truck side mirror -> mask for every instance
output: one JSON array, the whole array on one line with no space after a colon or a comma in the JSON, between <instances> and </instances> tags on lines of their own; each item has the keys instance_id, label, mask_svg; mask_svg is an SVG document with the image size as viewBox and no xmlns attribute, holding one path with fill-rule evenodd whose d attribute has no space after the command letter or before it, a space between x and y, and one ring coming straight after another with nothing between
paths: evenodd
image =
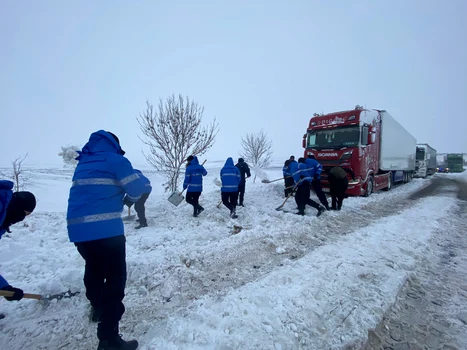
<instances>
[{"instance_id":1,"label":"truck side mirror","mask_svg":"<svg viewBox=\"0 0 467 350\"><path fill-rule=\"evenodd\" d=\"M369 130L368 126L363 126L362 129L361 140L361 144L364 145L368 145L369 143Z\"/></svg>"},{"instance_id":2,"label":"truck side mirror","mask_svg":"<svg viewBox=\"0 0 467 350\"><path fill-rule=\"evenodd\" d=\"M302 147L305 148L306 148L306 142L307 134L304 134L303 136L302 143Z\"/></svg>"},{"instance_id":3,"label":"truck side mirror","mask_svg":"<svg viewBox=\"0 0 467 350\"><path fill-rule=\"evenodd\" d=\"M374 144L376 141L376 134L374 126L370 126L369 130L368 141L369 144Z\"/></svg>"}]
</instances>

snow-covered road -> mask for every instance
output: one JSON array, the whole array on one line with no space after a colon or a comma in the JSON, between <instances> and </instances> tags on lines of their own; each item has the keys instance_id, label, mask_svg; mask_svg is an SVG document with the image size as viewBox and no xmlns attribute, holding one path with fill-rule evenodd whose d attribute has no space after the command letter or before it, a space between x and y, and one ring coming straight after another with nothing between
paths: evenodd
<instances>
[{"instance_id":1,"label":"snow-covered road","mask_svg":"<svg viewBox=\"0 0 467 350\"><path fill-rule=\"evenodd\" d=\"M466 278L467 264L467 183L462 181L455 181L457 197L460 201L456 210L449 212L449 219L444 221L443 229L433 236L430 247L431 253L418 264L417 268L399 293L396 303L387 311L379 325L370 334L368 342L364 348L368 350L381 349L442 349L451 350L467 348L467 282ZM440 177L433 184L442 188L447 185L451 186L453 179Z\"/></svg>"},{"instance_id":2,"label":"snow-covered road","mask_svg":"<svg viewBox=\"0 0 467 350\"><path fill-rule=\"evenodd\" d=\"M149 228L135 231L132 223L127 224L127 245L128 279L125 302L127 310L122 320L121 330L126 338L138 338L142 349L335 349L364 343L368 329L376 326L384 313L392 304L400 289L425 258L433 254L433 237L445 231L450 214L458 209L459 203L454 194L456 187L446 176L445 185L427 186L431 180L419 180L367 198L351 198L345 201L343 211L325 213L318 219L310 208L305 217L274 210L283 200L283 184L248 183L244 208L238 210L239 220L230 219L226 208L216 208L220 196L215 181L219 169L207 169L210 173L206 179L201 203L206 209L199 218L193 219L189 205L183 204L175 209L157 187L157 175L151 176L155 189L148 202ZM8 316L0 322L0 348L19 349L96 349L95 326L87 321L89 309L82 282L83 261L67 238L64 216L70 175L62 172L38 171L33 190L39 198L38 208L26 222L29 227L14 227L14 232L0 241L0 269L9 282L29 292L48 294L65 290L80 291L80 295L46 305L29 300L13 303L0 300L0 310ZM232 234L233 224L243 226L241 233ZM280 177L280 170L269 170L270 178ZM288 201L285 207L292 211L296 206Z\"/></svg>"}]
</instances>

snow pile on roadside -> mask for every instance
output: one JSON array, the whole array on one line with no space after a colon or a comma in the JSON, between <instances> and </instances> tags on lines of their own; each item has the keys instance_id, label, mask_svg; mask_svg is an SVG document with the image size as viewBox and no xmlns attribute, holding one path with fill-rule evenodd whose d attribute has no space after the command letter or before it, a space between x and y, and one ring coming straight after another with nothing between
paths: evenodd
<instances>
[{"instance_id":1,"label":"snow pile on roadside","mask_svg":"<svg viewBox=\"0 0 467 350\"><path fill-rule=\"evenodd\" d=\"M272 348L291 349L308 342L330 341L336 337L343 337L343 342L361 335L365 319L374 320L379 314L376 304L383 309L386 302L380 301L391 294L406 274L405 265L401 268L396 264L389 271L376 264L373 269L381 269L375 277L357 277L366 273L360 262L371 265L379 248L385 248L390 256L383 258L399 262L398 248L403 240L398 236L407 231L407 225L420 221L420 229L415 230L412 238L421 241L420 245L407 245L405 255L424 246L426 237L421 234L453 204L435 201L443 210L433 213L431 204L425 214L418 208L413 219L406 211L398 222L398 216L383 219L382 228L377 225L361 231L356 229L369 225L388 213L386 208L427 184L430 180L417 180L388 192L380 192L368 198L348 198L341 212L327 212L319 218L311 207L303 217L274 210L284 201L282 181L269 184L248 181L244 208L238 208L239 219L231 220L224 205L217 209L220 198L220 189L216 184L220 168L208 168L201 203L206 209L197 219L192 217L192 207L184 203L176 207L169 203L160 185L164 181L154 172L147 172L154 189L147 203L148 229L134 230L135 222L126 223L128 275L125 303L127 309L120 327L125 336L137 338L147 349L174 348ZM84 262L68 239L65 216L72 173L58 169L39 169L33 173L34 182L29 189L37 195L38 203L35 212L22 223L12 227L13 233L4 235L0 243L0 270L10 283L28 292L46 294L71 290L81 292L78 296L45 305L31 300L9 303L0 299L0 311L8 316L0 322L0 348L19 349L53 349L65 346L70 349L93 349L96 345L96 325L88 322L88 305L82 280ZM355 309L339 329L334 329L366 292L372 303L365 302L369 309ZM281 169L267 169L268 176L272 179L281 177ZM389 272L398 274L387 278L395 288L386 287L385 277ZM238 235L232 235L233 224L244 227ZM286 203L285 208L295 210L293 198ZM360 240L365 231L368 239ZM399 222L395 230L390 224ZM386 230L385 236L377 233ZM368 311L370 316L360 314Z\"/></svg>"},{"instance_id":2,"label":"snow pile on roadside","mask_svg":"<svg viewBox=\"0 0 467 350\"><path fill-rule=\"evenodd\" d=\"M441 227L437 222L452 209L453 201L447 197L425 199L415 208L399 215L387 218L371 226L342 238L339 242L319 248L312 253L289 265L278 269L262 279L235 290L222 299L204 298L196 301L189 309L171 317L165 322L161 322L145 336L146 341L152 339L144 349L162 348L167 349L290 349L303 347L309 349L337 348L349 342L366 337L367 329L375 326L385 310L393 301L408 274L423 254L429 254L427 247L430 236Z\"/></svg>"}]
</instances>

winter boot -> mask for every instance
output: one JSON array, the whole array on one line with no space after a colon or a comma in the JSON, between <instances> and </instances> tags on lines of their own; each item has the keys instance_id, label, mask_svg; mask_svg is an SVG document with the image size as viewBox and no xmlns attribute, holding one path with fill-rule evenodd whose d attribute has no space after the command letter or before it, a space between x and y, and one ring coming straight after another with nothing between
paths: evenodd
<instances>
[{"instance_id":1,"label":"winter boot","mask_svg":"<svg viewBox=\"0 0 467 350\"><path fill-rule=\"evenodd\" d=\"M198 203L197 212L197 217L203 210L204 212L204 208L200 205Z\"/></svg>"},{"instance_id":2,"label":"winter boot","mask_svg":"<svg viewBox=\"0 0 467 350\"><path fill-rule=\"evenodd\" d=\"M134 228L136 229L140 229L144 227L147 227L148 226L147 223L140 223L139 225Z\"/></svg>"},{"instance_id":3,"label":"winter boot","mask_svg":"<svg viewBox=\"0 0 467 350\"><path fill-rule=\"evenodd\" d=\"M102 316L103 311L102 308L99 308L91 307L90 317L90 321L95 323L99 322Z\"/></svg>"},{"instance_id":4,"label":"winter boot","mask_svg":"<svg viewBox=\"0 0 467 350\"><path fill-rule=\"evenodd\" d=\"M0 313L0 319L1 319L5 318L5 315Z\"/></svg>"},{"instance_id":5,"label":"winter boot","mask_svg":"<svg viewBox=\"0 0 467 350\"><path fill-rule=\"evenodd\" d=\"M232 211L231 209L230 216L230 217L234 219L238 218L238 215L236 215L236 212L234 208Z\"/></svg>"},{"instance_id":6,"label":"winter boot","mask_svg":"<svg viewBox=\"0 0 467 350\"><path fill-rule=\"evenodd\" d=\"M300 210L295 214L303 216L305 215L304 209Z\"/></svg>"},{"instance_id":7,"label":"winter boot","mask_svg":"<svg viewBox=\"0 0 467 350\"><path fill-rule=\"evenodd\" d=\"M325 210L327 209L323 206L320 206L318 209L317 217L321 216L323 212L327 211Z\"/></svg>"},{"instance_id":8,"label":"winter boot","mask_svg":"<svg viewBox=\"0 0 467 350\"><path fill-rule=\"evenodd\" d=\"M121 337L121 335L117 335L114 339L108 340L101 340L99 343L97 350L133 350L137 349L139 344L137 340L124 341Z\"/></svg>"}]
</instances>

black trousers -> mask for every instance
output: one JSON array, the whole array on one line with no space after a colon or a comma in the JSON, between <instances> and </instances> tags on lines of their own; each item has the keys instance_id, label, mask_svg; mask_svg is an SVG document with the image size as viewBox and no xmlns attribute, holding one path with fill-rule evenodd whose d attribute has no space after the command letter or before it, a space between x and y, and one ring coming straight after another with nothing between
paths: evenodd
<instances>
[{"instance_id":1,"label":"black trousers","mask_svg":"<svg viewBox=\"0 0 467 350\"><path fill-rule=\"evenodd\" d=\"M321 181L318 179L312 181L312 185L313 189L322 205L327 209L329 208L329 205L326 196L323 191L322 188Z\"/></svg>"},{"instance_id":2,"label":"black trousers","mask_svg":"<svg viewBox=\"0 0 467 350\"><path fill-rule=\"evenodd\" d=\"M147 220L145 214L145 203L149 196L149 193L146 193L142 195L135 204L135 209L137 213L138 217L140 221L140 224L145 225L147 224Z\"/></svg>"},{"instance_id":3,"label":"black trousers","mask_svg":"<svg viewBox=\"0 0 467 350\"><path fill-rule=\"evenodd\" d=\"M246 181L244 180L239 183L238 189L239 205L243 205L245 190L246 185Z\"/></svg>"},{"instance_id":4,"label":"black trousers","mask_svg":"<svg viewBox=\"0 0 467 350\"><path fill-rule=\"evenodd\" d=\"M311 191L310 188L310 184L307 180L298 186L297 189L295 196L295 200L299 211L299 213L304 213L305 207L307 204L313 207L314 208L319 209L320 205L316 202L311 199L310 200L310 195Z\"/></svg>"},{"instance_id":5,"label":"black trousers","mask_svg":"<svg viewBox=\"0 0 467 350\"><path fill-rule=\"evenodd\" d=\"M195 211L199 205L199 198L201 194L201 192L187 192L186 197L186 202L192 205L193 205L194 209Z\"/></svg>"},{"instance_id":6,"label":"black trousers","mask_svg":"<svg viewBox=\"0 0 467 350\"><path fill-rule=\"evenodd\" d=\"M340 210L342 207L343 201L346 196L345 193L348 187L348 178L345 178L341 179L333 179L330 183L330 192L332 199L332 208L335 209Z\"/></svg>"},{"instance_id":7,"label":"black trousers","mask_svg":"<svg viewBox=\"0 0 467 350\"><path fill-rule=\"evenodd\" d=\"M292 194L294 184L294 180L292 176L290 176L284 178L284 184L285 188L284 191L285 197L288 197L291 192Z\"/></svg>"},{"instance_id":8,"label":"black trousers","mask_svg":"<svg viewBox=\"0 0 467 350\"><path fill-rule=\"evenodd\" d=\"M231 211L229 212L235 211L236 205L238 198L238 192L223 192L221 193L222 203Z\"/></svg>"},{"instance_id":9,"label":"black trousers","mask_svg":"<svg viewBox=\"0 0 467 350\"><path fill-rule=\"evenodd\" d=\"M75 243L78 251L85 261L84 283L86 288L86 296L94 308L100 308L102 311L102 316L98 325L97 337L101 340L105 340L112 339L118 335L118 325L125 310L123 301L127 275L126 270L126 239L124 235L92 241Z\"/></svg>"}]
</instances>

